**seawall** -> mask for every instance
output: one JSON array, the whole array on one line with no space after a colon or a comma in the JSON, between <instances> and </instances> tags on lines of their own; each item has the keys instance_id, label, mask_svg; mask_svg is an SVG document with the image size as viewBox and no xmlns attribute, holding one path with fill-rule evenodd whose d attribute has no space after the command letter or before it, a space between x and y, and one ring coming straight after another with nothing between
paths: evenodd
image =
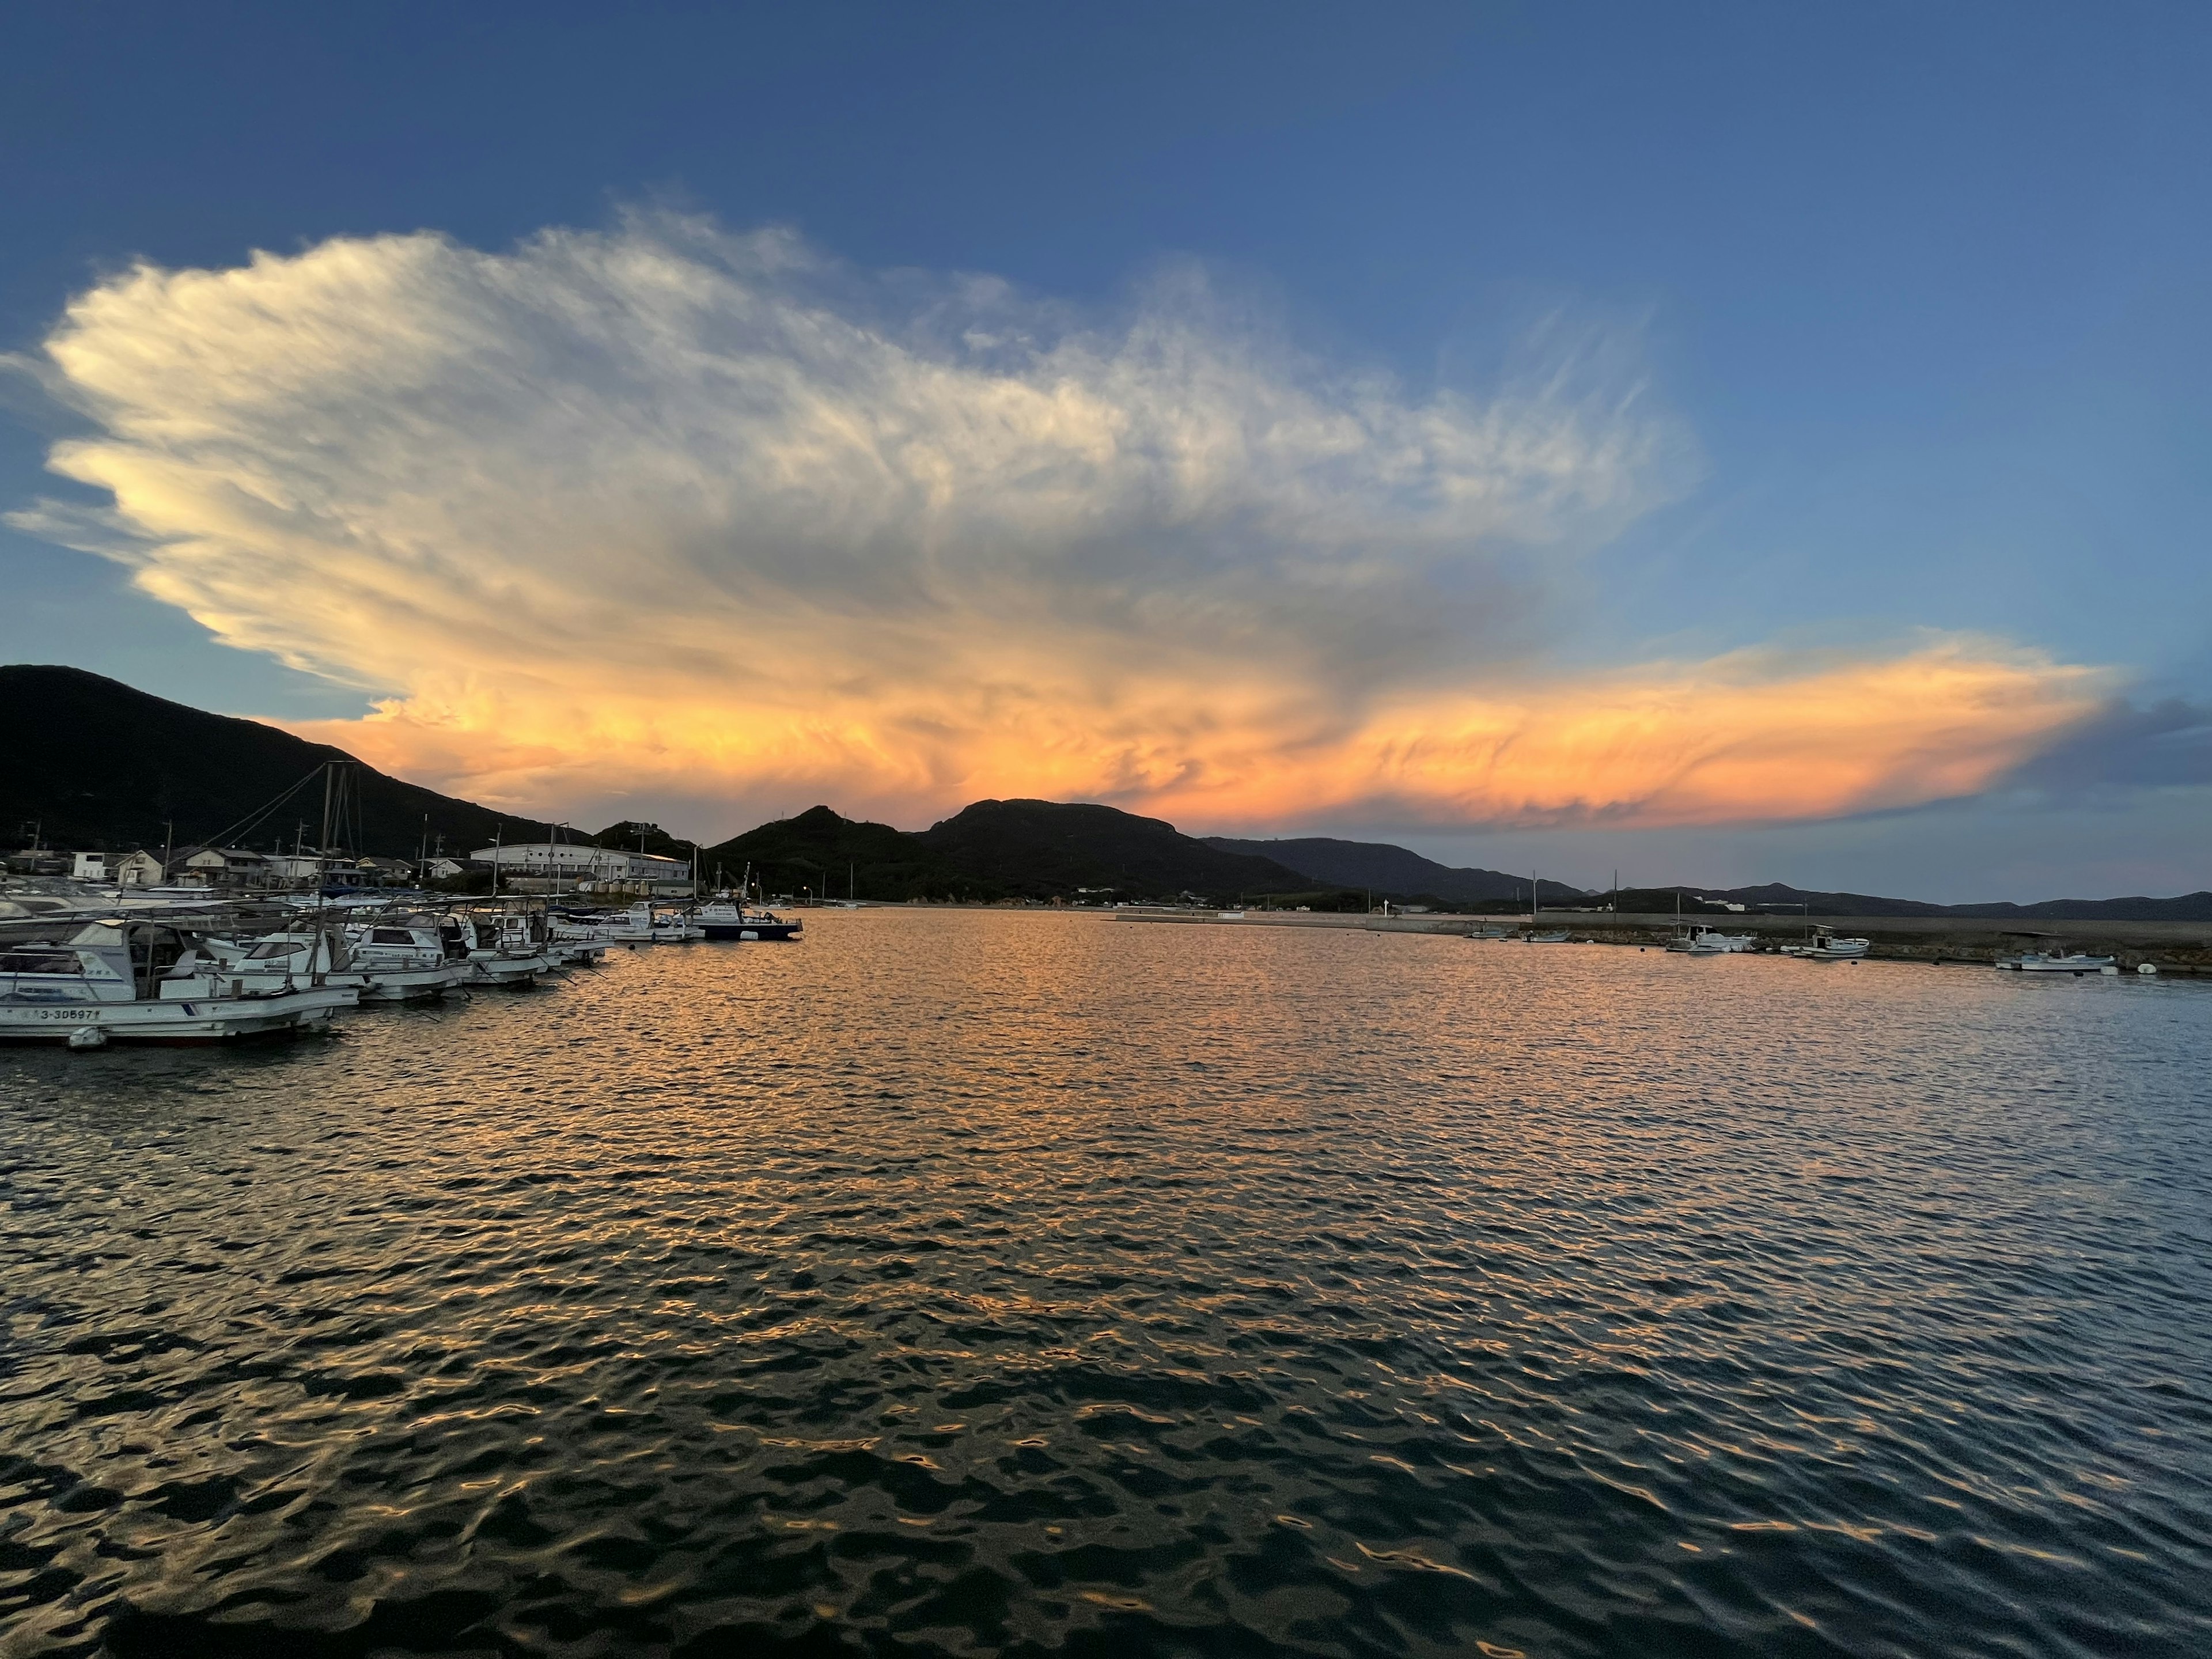
<instances>
[{"instance_id":1,"label":"seawall","mask_svg":"<svg viewBox=\"0 0 2212 1659\"><path fill-rule=\"evenodd\" d=\"M1870 959L1988 963L2001 956L2039 948L2114 955L2124 970L2148 962L2165 972L2212 974L2212 923L2198 921L2113 921L2100 920L2012 920L1885 916L1819 918L1819 925L1839 936L1868 938ZM1121 921L1237 927L1305 927L1465 936L1502 926L1519 932L1528 926L1525 918L1425 915L1392 916L1251 910L1239 917L1212 911L1127 909L1113 912ZM1546 930L1567 929L1577 940L1648 946L1664 944L1679 925L1672 915L1561 910L1542 912L1539 925ZM1809 924L1799 917L1734 915L1694 919L1734 933L1753 934L1764 950L1806 939Z\"/></svg>"}]
</instances>

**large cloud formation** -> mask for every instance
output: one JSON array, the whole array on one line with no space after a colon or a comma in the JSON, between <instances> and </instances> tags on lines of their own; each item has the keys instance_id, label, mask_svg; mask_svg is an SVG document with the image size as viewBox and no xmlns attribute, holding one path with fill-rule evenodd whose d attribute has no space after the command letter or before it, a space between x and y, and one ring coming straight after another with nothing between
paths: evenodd
<instances>
[{"instance_id":1,"label":"large cloud formation","mask_svg":"<svg viewBox=\"0 0 2212 1659\"><path fill-rule=\"evenodd\" d=\"M911 823L985 794L1107 799L1206 828L1286 828L1301 823L1692 822L1832 814L1972 792L2083 721L2106 690L2098 674L1986 641L1935 636L1883 655L1662 663L1594 678L1546 674L1528 649L1575 558L1681 486L1686 446L1633 386L1593 391L1564 373L1474 397L1404 391L1304 357L1191 276L1165 278L1110 327L986 282L852 273L782 232L732 236L696 221L641 216L605 233L550 231L504 254L427 234L343 240L221 271L135 268L77 297L46 343L42 373L92 429L53 450L53 468L114 498L94 515L46 504L16 521L131 563L144 591L187 611L224 641L392 696L365 719L313 728L389 769L478 798L547 811L621 792L720 798L730 814L817 799Z\"/></svg>"}]
</instances>

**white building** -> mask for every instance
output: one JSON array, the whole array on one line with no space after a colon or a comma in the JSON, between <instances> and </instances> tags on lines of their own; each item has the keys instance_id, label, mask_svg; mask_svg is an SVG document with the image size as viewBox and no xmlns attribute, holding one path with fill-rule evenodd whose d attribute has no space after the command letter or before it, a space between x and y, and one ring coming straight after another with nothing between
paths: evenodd
<instances>
[{"instance_id":1,"label":"white building","mask_svg":"<svg viewBox=\"0 0 2212 1659\"><path fill-rule=\"evenodd\" d=\"M157 886L162 884L164 873L161 860L149 853L139 849L125 856L115 866L114 878L120 884L129 886Z\"/></svg>"},{"instance_id":2,"label":"white building","mask_svg":"<svg viewBox=\"0 0 2212 1659\"><path fill-rule=\"evenodd\" d=\"M107 878L107 866L106 854L78 852L73 854L72 877L79 880L105 881Z\"/></svg>"},{"instance_id":3,"label":"white building","mask_svg":"<svg viewBox=\"0 0 2212 1659\"><path fill-rule=\"evenodd\" d=\"M692 878L689 862L661 856L575 843L519 843L475 850L470 859L511 875L600 883L688 883Z\"/></svg>"}]
</instances>

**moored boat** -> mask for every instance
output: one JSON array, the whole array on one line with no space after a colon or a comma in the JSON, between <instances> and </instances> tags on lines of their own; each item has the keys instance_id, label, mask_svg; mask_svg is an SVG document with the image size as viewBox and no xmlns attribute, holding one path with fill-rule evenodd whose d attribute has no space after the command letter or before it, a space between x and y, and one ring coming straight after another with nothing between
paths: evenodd
<instances>
[{"instance_id":1,"label":"moored boat","mask_svg":"<svg viewBox=\"0 0 2212 1659\"><path fill-rule=\"evenodd\" d=\"M1668 940L1664 948L1670 952L1702 956L1747 952L1754 942L1754 936L1748 934L1729 934L1709 924L1694 924Z\"/></svg>"},{"instance_id":2,"label":"moored boat","mask_svg":"<svg viewBox=\"0 0 2212 1659\"><path fill-rule=\"evenodd\" d=\"M459 985L466 975L464 967L448 960L434 930L380 922L287 931L245 939L208 939L202 943L207 953L250 987L268 989L323 984L354 988L363 1001L403 1001L434 998Z\"/></svg>"},{"instance_id":3,"label":"moored boat","mask_svg":"<svg viewBox=\"0 0 2212 1659\"><path fill-rule=\"evenodd\" d=\"M708 940L790 941L803 933L803 922L797 919L785 919L767 909L750 909L740 901L717 899L702 907L696 914L696 924Z\"/></svg>"},{"instance_id":4,"label":"moored boat","mask_svg":"<svg viewBox=\"0 0 2212 1659\"><path fill-rule=\"evenodd\" d=\"M678 908L640 902L605 926L604 941L628 945L691 942L711 936L702 925Z\"/></svg>"},{"instance_id":5,"label":"moored boat","mask_svg":"<svg viewBox=\"0 0 2212 1659\"><path fill-rule=\"evenodd\" d=\"M2116 957L2077 952L2060 953L2033 951L1997 960L1997 968L2021 972L2116 975L2119 972Z\"/></svg>"},{"instance_id":6,"label":"moored boat","mask_svg":"<svg viewBox=\"0 0 2212 1659\"><path fill-rule=\"evenodd\" d=\"M470 982L520 988L534 984L538 975L552 970L556 964L544 952L544 944L532 924L543 920L516 911L472 909L451 912L441 921L439 929L448 958L464 963Z\"/></svg>"},{"instance_id":7,"label":"moored boat","mask_svg":"<svg viewBox=\"0 0 2212 1659\"><path fill-rule=\"evenodd\" d=\"M1781 954L1813 961L1851 960L1866 957L1870 948L1870 941L1863 938L1838 938L1828 927L1815 926L1807 943L1782 946Z\"/></svg>"},{"instance_id":8,"label":"moored boat","mask_svg":"<svg viewBox=\"0 0 2212 1659\"><path fill-rule=\"evenodd\" d=\"M108 1040L176 1043L217 1042L255 1035L322 1028L341 1009L355 1006L360 999L355 988L295 983L288 975L274 988L231 970L173 927L101 919L58 939L12 944L0 951L0 1039L70 1042L74 1047L96 1047Z\"/></svg>"}]
</instances>

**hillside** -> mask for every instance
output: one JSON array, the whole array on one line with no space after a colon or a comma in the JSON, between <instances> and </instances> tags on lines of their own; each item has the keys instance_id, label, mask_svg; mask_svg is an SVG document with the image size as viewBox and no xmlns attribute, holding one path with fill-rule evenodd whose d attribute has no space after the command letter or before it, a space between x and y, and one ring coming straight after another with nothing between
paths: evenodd
<instances>
[{"instance_id":1,"label":"hillside","mask_svg":"<svg viewBox=\"0 0 2212 1659\"><path fill-rule=\"evenodd\" d=\"M1451 901L1528 901L1530 877L1482 868L1446 866L1393 844L1360 842L1325 837L1253 840L1207 836L1205 843L1218 850L1271 860L1316 881L1407 898L1433 897ZM1539 878L1544 904L1566 904L1584 896L1583 889Z\"/></svg>"},{"instance_id":2,"label":"hillside","mask_svg":"<svg viewBox=\"0 0 2212 1659\"><path fill-rule=\"evenodd\" d=\"M670 835L655 823L624 819L592 835L588 840L599 846L690 861L696 844Z\"/></svg>"},{"instance_id":3,"label":"hillside","mask_svg":"<svg viewBox=\"0 0 2212 1659\"><path fill-rule=\"evenodd\" d=\"M1988 902L1947 905L1850 892L1801 890L1778 883L1744 888L1683 888L1685 915L1706 913L1694 900L1728 901L1776 914L1803 914L1812 916L1933 916L1977 919L2212 921L2212 890L2161 899L2139 896L2100 900L2059 899L2033 903ZM1675 890L1671 887L1624 890L1619 896L1620 909L1658 913L1674 908ZM1592 895L1590 902L1603 902L1609 895Z\"/></svg>"},{"instance_id":4,"label":"hillside","mask_svg":"<svg viewBox=\"0 0 2212 1659\"><path fill-rule=\"evenodd\" d=\"M855 896L872 900L945 899L987 900L1004 896L999 883L963 872L912 835L878 823L848 820L825 805L817 805L791 818L774 821L702 850L702 868L716 885L736 881L749 863L771 890L793 891L811 888L833 897Z\"/></svg>"},{"instance_id":5,"label":"hillside","mask_svg":"<svg viewBox=\"0 0 2212 1659\"><path fill-rule=\"evenodd\" d=\"M1047 896L1086 887L1111 889L1124 897L1172 897L1188 890L1213 900L1309 890L1312 879L1272 860L1219 850L1162 822L1101 805L1016 799L978 801L914 837L955 868L978 879L996 881L1015 896Z\"/></svg>"},{"instance_id":6,"label":"hillside","mask_svg":"<svg viewBox=\"0 0 2212 1659\"><path fill-rule=\"evenodd\" d=\"M208 842L307 780L328 761L353 761L341 750L306 741L257 721L212 714L149 695L104 677L66 666L0 665L0 732L5 732L5 765L0 765L0 833L37 821L47 845L115 853L142 846L159 850L172 831L177 847ZM543 838L546 827L401 781L354 761L351 774L358 792L359 852L413 858L427 834L451 854L487 844L502 823L506 840ZM252 847L290 846L303 819L311 839L319 830L323 793L318 778L243 838Z\"/></svg>"}]
</instances>

